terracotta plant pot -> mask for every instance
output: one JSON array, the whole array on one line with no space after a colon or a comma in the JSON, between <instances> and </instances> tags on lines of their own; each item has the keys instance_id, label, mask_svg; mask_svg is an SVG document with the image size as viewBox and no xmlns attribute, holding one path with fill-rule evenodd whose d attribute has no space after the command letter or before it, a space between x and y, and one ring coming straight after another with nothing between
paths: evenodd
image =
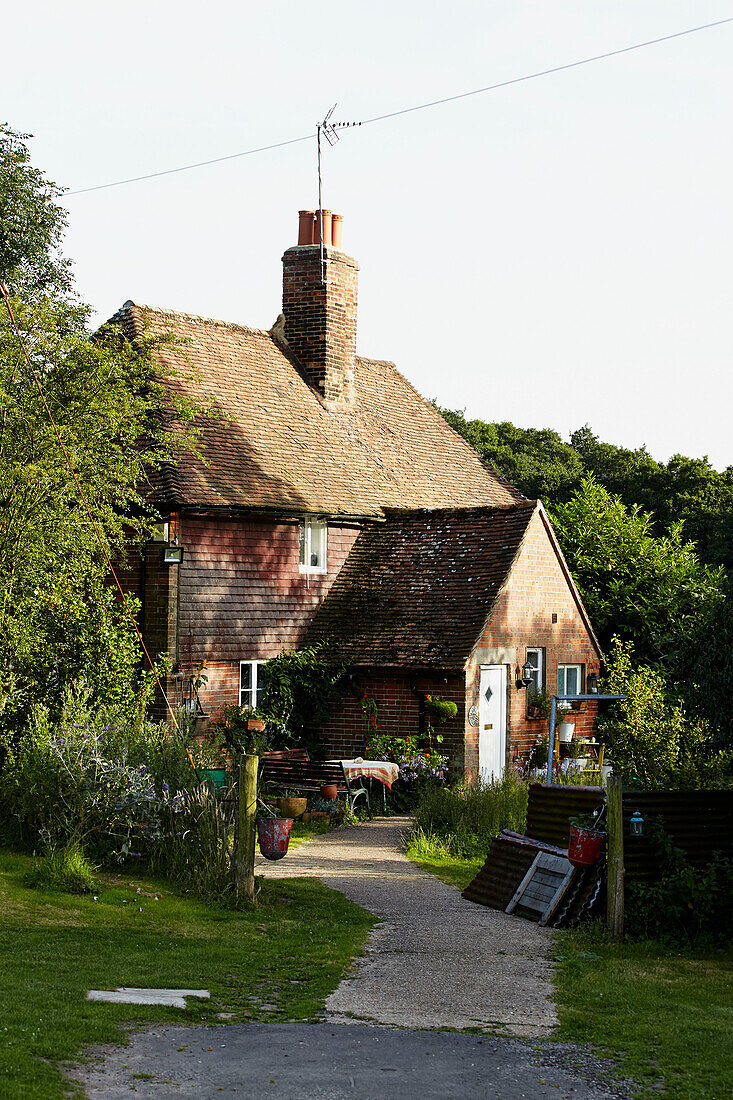
<instances>
[{"instance_id":1,"label":"terracotta plant pot","mask_svg":"<svg viewBox=\"0 0 733 1100\"><path fill-rule=\"evenodd\" d=\"M277 806L282 817L295 819L300 817L306 812L307 806L307 798L303 797L282 797L277 800Z\"/></svg>"},{"instance_id":2,"label":"terracotta plant pot","mask_svg":"<svg viewBox=\"0 0 733 1100\"><path fill-rule=\"evenodd\" d=\"M331 801L335 800L338 793L338 789L336 784L325 784L321 786L320 791L321 796L324 800Z\"/></svg>"}]
</instances>

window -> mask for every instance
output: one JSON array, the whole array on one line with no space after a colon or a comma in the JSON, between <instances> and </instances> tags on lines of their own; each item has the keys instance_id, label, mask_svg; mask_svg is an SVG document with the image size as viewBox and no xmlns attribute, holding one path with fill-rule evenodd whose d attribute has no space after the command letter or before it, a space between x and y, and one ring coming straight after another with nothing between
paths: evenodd
<instances>
[{"instance_id":1,"label":"window","mask_svg":"<svg viewBox=\"0 0 733 1100\"><path fill-rule=\"evenodd\" d=\"M299 533L300 571L307 573L325 573L327 569L327 523L323 520L307 518L300 523Z\"/></svg>"},{"instance_id":2,"label":"window","mask_svg":"<svg viewBox=\"0 0 733 1100\"><path fill-rule=\"evenodd\" d=\"M581 694L583 689L583 666L579 664L560 664L558 667L558 687L557 691L558 695L574 695Z\"/></svg>"},{"instance_id":3,"label":"window","mask_svg":"<svg viewBox=\"0 0 733 1100\"><path fill-rule=\"evenodd\" d=\"M530 698L535 694L540 693L544 687L544 650L541 648L527 648L526 664L532 667L531 677L531 681L527 688L527 697Z\"/></svg>"},{"instance_id":4,"label":"window","mask_svg":"<svg viewBox=\"0 0 733 1100\"><path fill-rule=\"evenodd\" d=\"M255 709L261 700L264 689L264 666L266 662L253 660L255 661L240 661L239 706L251 709Z\"/></svg>"}]
</instances>

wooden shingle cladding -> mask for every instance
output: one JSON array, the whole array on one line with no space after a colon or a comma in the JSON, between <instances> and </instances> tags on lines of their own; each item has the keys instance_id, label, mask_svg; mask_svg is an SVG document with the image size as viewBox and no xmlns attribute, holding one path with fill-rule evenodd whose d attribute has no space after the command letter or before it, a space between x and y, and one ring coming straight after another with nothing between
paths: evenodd
<instances>
[{"instance_id":1,"label":"wooden shingle cladding","mask_svg":"<svg viewBox=\"0 0 733 1100\"><path fill-rule=\"evenodd\" d=\"M381 517L386 507L440 508L454 505L512 507L526 499L480 461L479 457L390 363L356 357L353 405L336 411L329 409L290 351L268 331L134 304L128 301L110 321L122 326L128 337L173 335L175 342L161 345L155 353L171 375L170 388L211 403L212 414L202 418L201 459L182 451L173 465L162 472L159 497L171 507L278 510L349 517Z\"/></svg>"}]
</instances>

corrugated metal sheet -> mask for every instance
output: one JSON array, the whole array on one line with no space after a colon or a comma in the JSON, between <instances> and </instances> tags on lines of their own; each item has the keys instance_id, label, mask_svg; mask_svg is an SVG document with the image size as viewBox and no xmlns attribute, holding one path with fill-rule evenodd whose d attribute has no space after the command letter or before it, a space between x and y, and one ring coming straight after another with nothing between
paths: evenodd
<instances>
[{"instance_id":1,"label":"corrugated metal sheet","mask_svg":"<svg viewBox=\"0 0 733 1100\"><path fill-rule=\"evenodd\" d=\"M553 785L534 783L530 785L526 830L527 836L567 849L569 842L569 817L580 814L589 813L602 806L605 796L604 788L599 787L564 785Z\"/></svg>"},{"instance_id":2,"label":"corrugated metal sheet","mask_svg":"<svg viewBox=\"0 0 733 1100\"><path fill-rule=\"evenodd\" d=\"M682 849L694 865L703 867L717 850L729 856L733 855L733 790L719 791L623 792L624 839L624 861L627 880L651 878L655 875L658 859L653 845L649 839L649 824L660 818L664 829L672 838L676 846ZM629 820L637 809L645 820L645 836L635 838L630 835Z\"/></svg>"},{"instance_id":3,"label":"corrugated metal sheet","mask_svg":"<svg viewBox=\"0 0 733 1100\"><path fill-rule=\"evenodd\" d=\"M497 909L504 910L511 900L521 881L529 869L538 851L546 851L552 854L567 855L567 852L548 844L531 840L520 834L505 830L493 840L485 864L476 877L463 892L463 898Z\"/></svg>"}]
</instances>

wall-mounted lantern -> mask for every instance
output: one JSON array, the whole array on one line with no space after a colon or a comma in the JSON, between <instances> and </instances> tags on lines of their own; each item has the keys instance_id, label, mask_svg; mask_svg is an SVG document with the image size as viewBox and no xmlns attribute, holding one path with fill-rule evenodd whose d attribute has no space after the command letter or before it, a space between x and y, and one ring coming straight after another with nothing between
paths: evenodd
<instances>
[{"instance_id":1,"label":"wall-mounted lantern","mask_svg":"<svg viewBox=\"0 0 733 1100\"><path fill-rule=\"evenodd\" d=\"M517 689L527 688L532 682L533 677L532 675L537 669L527 661L520 672L520 667L517 663L515 674L515 680Z\"/></svg>"},{"instance_id":2,"label":"wall-mounted lantern","mask_svg":"<svg viewBox=\"0 0 733 1100\"><path fill-rule=\"evenodd\" d=\"M165 564L170 565L175 564L180 565L183 560L184 548L176 543L165 546L163 559Z\"/></svg>"},{"instance_id":3,"label":"wall-mounted lantern","mask_svg":"<svg viewBox=\"0 0 733 1100\"><path fill-rule=\"evenodd\" d=\"M594 672L588 674L586 684L588 694L598 694L599 686L599 678L598 673Z\"/></svg>"},{"instance_id":4,"label":"wall-mounted lantern","mask_svg":"<svg viewBox=\"0 0 733 1100\"><path fill-rule=\"evenodd\" d=\"M644 819L638 810L635 811L630 820L630 836L637 838L643 836L644 832Z\"/></svg>"}]
</instances>

